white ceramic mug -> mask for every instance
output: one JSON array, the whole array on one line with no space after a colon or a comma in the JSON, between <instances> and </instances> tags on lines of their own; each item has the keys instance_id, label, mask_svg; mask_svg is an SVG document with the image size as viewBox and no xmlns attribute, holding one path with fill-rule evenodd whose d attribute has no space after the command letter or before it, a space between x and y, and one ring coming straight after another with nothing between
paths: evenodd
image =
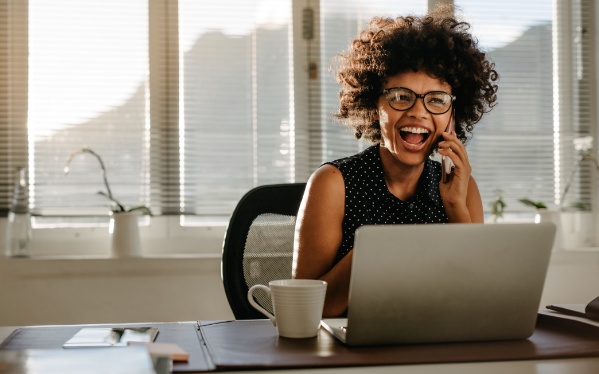
<instances>
[{"instance_id":1,"label":"white ceramic mug","mask_svg":"<svg viewBox=\"0 0 599 374\"><path fill-rule=\"evenodd\" d=\"M309 338L317 335L322 316L327 285L326 281L303 279L285 279L269 281L269 286L261 285L253 285L248 292L248 299L251 305L270 319L277 328L279 336L290 338ZM258 289L263 289L272 300L274 316L253 300L253 292Z\"/></svg>"}]
</instances>

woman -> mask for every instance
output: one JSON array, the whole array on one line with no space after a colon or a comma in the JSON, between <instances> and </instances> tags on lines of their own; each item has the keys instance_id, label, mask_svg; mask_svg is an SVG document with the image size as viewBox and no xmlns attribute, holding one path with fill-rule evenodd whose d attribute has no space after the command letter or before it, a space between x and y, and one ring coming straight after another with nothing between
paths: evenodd
<instances>
[{"instance_id":1,"label":"woman","mask_svg":"<svg viewBox=\"0 0 599 374\"><path fill-rule=\"evenodd\" d=\"M374 18L366 29L354 40L346 53L339 56L337 78L341 86L338 118L352 128L357 138L364 138L375 144L357 155L323 164L310 178L298 215L293 271L296 278L322 279L328 282L324 316L340 316L347 309L354 231L363 224L465 223L483 222L483 208L477 184L471 174L471 168L464 145L475 125L495 104L497 87L494 83L498 78L494 65L478 47L477 42L468 31L470 25L439 13L422 17ZM442 165L428 157L436 152L453 163L446 180L442 181ZM455 119L455 131L447 131Z\"/></svg>"}]
</instances>

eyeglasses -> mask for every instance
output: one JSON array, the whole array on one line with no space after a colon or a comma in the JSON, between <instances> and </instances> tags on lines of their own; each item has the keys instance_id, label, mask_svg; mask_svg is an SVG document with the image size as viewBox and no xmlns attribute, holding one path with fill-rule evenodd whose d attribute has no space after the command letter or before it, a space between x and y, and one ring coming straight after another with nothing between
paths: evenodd
<instances>
[{"instance_id":1,"label":"eyeglasses","mask_svg":"<svg viewBox=\"0 0 599 374\"><path fill-rule=\"evenodd\" d=\"M418 98L422 98L424 106L429 113L433 114L444 114L451 108L452 104L456 97L443 91L432 91L425 94L417 94L413 91L407 88L401 87L394 87L392 88L384 89L382 94L385 95L387 101L392 108L399 111L405 111L413 107Z\"/></svg>"}]
</instances>

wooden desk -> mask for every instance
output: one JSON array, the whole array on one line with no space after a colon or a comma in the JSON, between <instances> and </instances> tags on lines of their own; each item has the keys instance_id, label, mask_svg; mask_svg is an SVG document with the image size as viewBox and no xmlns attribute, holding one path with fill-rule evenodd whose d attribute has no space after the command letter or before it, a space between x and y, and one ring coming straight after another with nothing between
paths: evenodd
<instances>
[{"instance_id":1,"label":"wooden desk","mask_svg":"<svg viewBox=\"0 0 599 374\"><path fill-rule=\"evenodd\" d=\"M395 373L400 370L402 374L423 374L427 373L470 374L478 373L493 374L505 373L516 374L553 374L557 373L580 374L596 374L599 370L599 357L589 358L555 359L515 361L438 364L372 366L367 369L369 373ZM301 374L305 373L318 374L353 373L361 373L365 372L365 367L344 367L338 368L295 369L291 370L269 370L268 373L276 374L287 373ZM0 327L0 341L2 341L14 331L16 327ZM229 373L247 373L247 371L229 371Z\"/></svg>"},{"instance_id":2,"label":"wooden desk","mask_svg":"<svg viewBox=\"0 0 599 374\"><path fill-rule=\"evenodd\" d=\"M564 373L571 374L596 374L599 369L599 358L592 358L590 359L544 360L538 361L519 361L497 362L420 365L382 366L374 366L366 368L368 373L377 374L389 374L393 373L410 374L498 374L560 374ZM278 370L268 371L267 374L337 374L341 373L362 374L366 371L364 367L353 367L349 368L311 369ZM232 374L247 374L247 371L237 371L235 372L226 372Z\"/></svg>"}]
</instances>

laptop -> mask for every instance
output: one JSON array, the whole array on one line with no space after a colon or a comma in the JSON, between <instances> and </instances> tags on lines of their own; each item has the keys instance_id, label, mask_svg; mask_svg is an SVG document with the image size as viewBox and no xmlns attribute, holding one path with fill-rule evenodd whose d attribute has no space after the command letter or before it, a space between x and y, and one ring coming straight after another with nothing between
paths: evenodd
<instances>
[{"instance_id":1,"label":"laptop","mask_svg":"<svg viewBox=\"0 0 599 374\"><path fill-rule=\"evenodd\" d=\"M347 318L323 319L322 327L349 346L366 345L401 344L526 339L533 333L556 230L554 223L508 223L502 224L430 224L408 225L365 225L356 230Z\"/></svg>"}]
</instances>

